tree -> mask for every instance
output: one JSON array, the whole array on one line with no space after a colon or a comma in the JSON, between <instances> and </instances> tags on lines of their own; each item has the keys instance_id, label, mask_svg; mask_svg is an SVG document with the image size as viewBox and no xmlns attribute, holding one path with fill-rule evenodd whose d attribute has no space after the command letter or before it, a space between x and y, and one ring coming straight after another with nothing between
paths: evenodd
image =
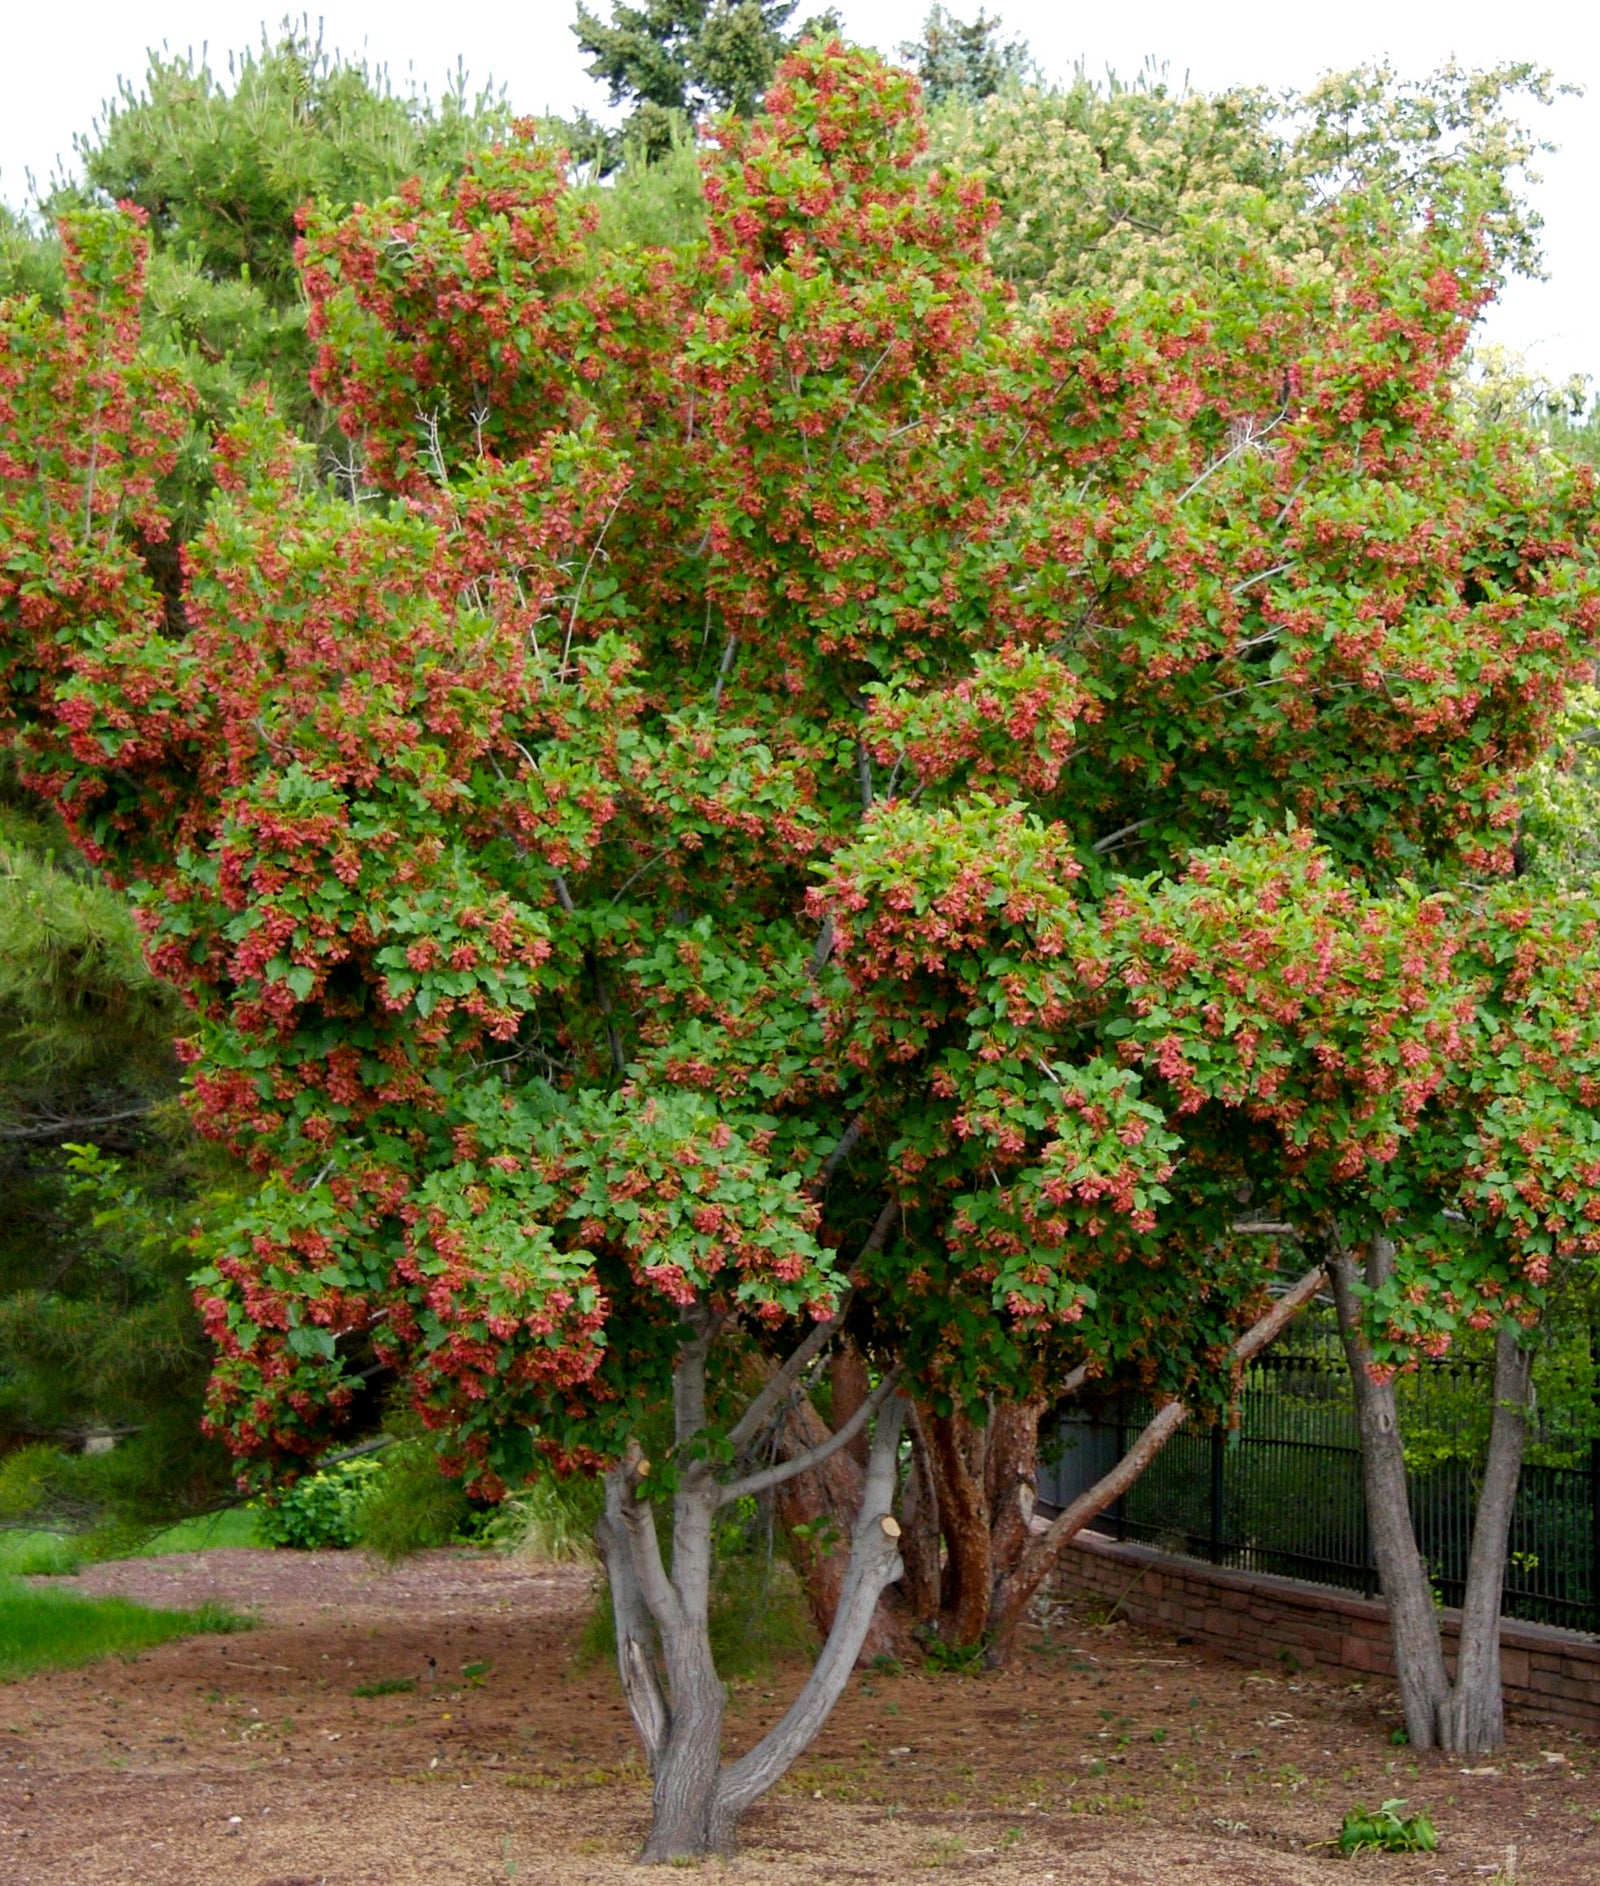
<instances>
[{"instance_id":1,"label":"tree","mask_svg":"<svg viewBox=\"0 0 1600 1886\"><path fill-rule=\"evenodd\" d=\"M0 1481L0 1519L66 1522L110 1546L132 1523L164 1520L216 1497L230 1479L226 1454L197 1436L210 1357L187 1281L194 1260L188 1237L201 1180L192 1137L177 1109L176 1000L146 967L129 907L83 866L59 824L12 788L0 810L0 1172L6 1210L0 1237L0 1431L8 1445ZM109 1455L76 1452L91 1434L118 1442ZM112 1159L80 1144L90 1139L117 1153Z\"/></svg>"},{"instance_id":2,"label":"tree","mask_svg":"<svg viewBox=\"0 0 1600 1886\"><path fill-rule=\"evenodd\" d=\"M589 256L586 211L550 149L517 137L385 204L308 217L302 258L320 397L356 445L361 478L326 484L264 402L215 438L215 496L172 584L163 496L194 396L139 344L144 242L136 217L69 223L66 319L24 300L5 311L0 419L28 448L0 462L1 679L31 776L139 900L152 966L187 993L195 1117L261 1175L198 1277L217 1360L210 1419L258 1474L294 1469L386 1366L476 1491L515 1484L539 1454L603 1474L620 1677L654 1773L653 1860L716 1849L825 1719L900 1565L895 1493L908 1389L936 1415L1035 1399L1072 1368L1139 1379L1161 1400L1224 1407L1243 1336L1271 1312L1277 1247L1237 1229L1242 1196L1326 1232L1373 1199L1430 1113L1435 1194L1459 1196L1477 1156L1440 1096L1490 1092L1463 1063L1451 904L1509 865L1516 775L1538 752L1595 632L1594 484L1513 428L1461 429L1452 377L1485 277L1472 230L1355 232L1333 266L1297 271L1247 251L1208 296L1019 309L985 266L990 210L972 179L921 167L915 81L833 42L787 60L755 121L724 120L707 163L708 247ZM850 1558L825 1649L795 1705L727 1768L706 1612L715 1512L839 1455L869 1438ZM808 1451L770 1458L786 1398L843 1334L869 1371L855 1415ZM1493 1261L1532 1272L1542 1235L1518 1222Z\"/></svg>"},{"instance_id":3,"label":"tree","mask_svg":"<svg viewBox=\"0 0 1600 1886\"><path fill-rule=\"evenodd\" d=\"M1190 294L1246 247L1301 264L1343 245L1350 217L1402 226L1478 227L1498 270L1538 274L1540 222L1523 189L1529 163L1546 146L1521 123L1519 108L1549 102L1555 90L1550 74L1522 63L1470 72L1451 64L1420 82L1402 81L1386 64L1330 75L1304 94L1275 95L1244 87L1207 94L1171 84L1162 67L1150 65L1129 83L1112 76L1099 85L1080 70L1066 86L1007 87L975 102L954 93L931 115L931 159L982 175L999 210L991 258L998 272L1024 292L1099 291L1127 302L1150 288Z\"/></svg>"},{"instance_id":4,"label":"tree","mask_svg":"<svg viewBox=\"0 0 1600 1886\"><path fill-rule=\"evenodd\" d=\"M932 6L919 39L899 45L900 60L919 78L929 105L953 98L975 103L1009 86L1024 83L1035 71L1032 53L1022 40L1001 41L1002 21L980 9L975 21L965 22L948 13L942 5Z\"/></svg>"},{"instance_id":5,"label":"tree","mask_svg":"<svg viewBox=\"0 0 1600 1886\"><path fill-rule=\"evenodd\" d=\"M612 106L630 102L634 108L622 137L609 141L584 119L585 143L606 170L614 165L631 136L651 160L671 149L675 126L696 126L712 111L731 111L748 118L758 107L781 59L794 45L839 31L832 11L808 17L795 32L789 31L799 0L650 0L642 7L613 0L608 21L580 2L573 30L584 53L590 55L589 75L606 83Z\"/></svg>"}]
</instances>

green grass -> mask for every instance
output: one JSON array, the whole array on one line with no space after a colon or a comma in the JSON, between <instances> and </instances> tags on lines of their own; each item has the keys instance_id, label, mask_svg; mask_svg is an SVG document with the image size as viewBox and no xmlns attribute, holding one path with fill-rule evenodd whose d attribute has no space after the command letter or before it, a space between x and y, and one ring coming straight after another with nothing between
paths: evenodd
<instances>
[{"instance_id":1,"label":"green grass","mask_svg":"<svg viewBox=\"0 0 1600 1886\"><path fill-rule=\"evenodd\" d=\"M249 1620L225 1608L207 1603L195 1609L156 1609L119 1598L90 1599L58 1588L30 1587L13 1578L0 1578L0 1681L12 1680L41 1670L74 1667L115 1653L127 1657L156 1644L187 1635L235 1631L249 1627Z\"/></svg>"},{"instance_id":2,"label":"green grass","mask_svg":"<svg viewBox=\"0 0 1600 1886\"><path fill-rule=\"evenodd\" d=\"M144 1557L225 1547L262 1545L254 1513L239 1507L183 1521L156 1535L131 1544L34 1529L0 1529L0 1577L65 1576L78 1572L84 1563L102 1556Z\"/></svg>"},{"instance_id":3,"label":"green grass","mask_svg":"<svg viewBox=\"0 0 1600 1886\"><path fill-rule=\"evenodd\" d=\"M154 1537L138 1548L131 1556L144 1557L228 1547L259 1547L267 1543L259 1536L255 1513L243 1507L234 1507L212 1514L183 1521Z\"/></svg>"},{"instance_id":4,"label":"green grass","mask_svg":"<svg viewBox=\"0 0 1600 1886\"><path fill-rule=\"evenodd\" d=\"M0 1531L0 1578L48 1575L70 1575L80 1570L81 1558L74 1541L68 1536L48 1531L16 1529Z\"/></svg>"},{"instance_id":5,"label":"green grass","mask_svg":"<svg viewBox=\"0 0 1600 1886\"><path fill-rule=\"evenodd\" d=\"M385 1677L356 1686L353 1693L356 1697L370 1698L416 1691L419 1681L414 1677Z\"/></svg>"}]
</instances>

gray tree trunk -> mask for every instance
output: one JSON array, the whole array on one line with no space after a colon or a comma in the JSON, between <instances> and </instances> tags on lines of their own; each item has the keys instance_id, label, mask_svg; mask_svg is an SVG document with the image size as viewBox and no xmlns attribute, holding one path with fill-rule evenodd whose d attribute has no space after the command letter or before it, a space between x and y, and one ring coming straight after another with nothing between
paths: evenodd
<instances>
[{"instance_id":1,"label":"gray tree trunk","mask_svg":"<svg viewBox=\"0 0 1600 1886\"><path fill-rule=\"evenodd\" d=\"M1504 1744L1504 1730L1500 1651L1501 1598L1509 1534L1525 1444L1532 1355L1521 1343L1515 1325L1503 1324L1496 1335L1494 1398L1488 1454L1476 1513L1463 1607L1456 1677L1441 1718L1441 1745L1457 1753L1493 1752Z\"/></svg>"},{"instance_id":2,"label":"gray tree trunk","mask_svg":"<svg viewBox=\"0 0 1600 1886\"><path fill-rule=\"evenodd\" d=\"M1501 1746L1504 1732L1500 1655L1500 1608L1510 1522L1521 1468L1532 1358L1509 1322L1497 1332L1494 1398L1488 1459L1474 1525L1454 1684L1447 1671L1438 1613L1409 1508L1403 1447L1393 1383L1373 1381L1356 1288L1359 1271L1349 1252L1334 1250L1329 1266L1358 1415L1369 1531L1381 1586L1390 1614L1392 1643L1409 1741L1414 1747L1460 1753L1489 1752ZM1365 1264L1366 1283L1376 1289L1393 1273L1393 1245L1381 1235L1372 1237Z\"/></svg>"},{"instance_id":3,"label":"gray tree trunk","mask_svg":"<svg viewBox=\"0 0 1600 1886\"><path fill-rule=\"evenodd\" d=\"M616 1614L618 1666L623 1692L651 1765L653 1789L651 1825L641 1857L646 1862L675 1862L730 1850L743 1812L783 1775L818 1732L846 1686L885 1586L900 1575L899 1528L893 1517L903 1405L891 1375L857 1413L855 1432L876 1412L859 1516L832 1629L802 1692L774 1728L747 1753L724 1769L720 1751L726 1692L715 1670L708 1637L715 1512L744 1492L806 1470L805 1458L729 1484L690 1445L705 1429L706 1361L716 1329L709 1311L699 1305L686 1313L675 1379L675 1486L672 1498L673 1549L670 1575L662 1557L654 1507L646 1493L654 1467L635 1446L608 1477L606 1510L598 1529ZM835 1433L828 1442L829 1453L849 1444L852 1435Z\"/></svg>"}]
</instances>

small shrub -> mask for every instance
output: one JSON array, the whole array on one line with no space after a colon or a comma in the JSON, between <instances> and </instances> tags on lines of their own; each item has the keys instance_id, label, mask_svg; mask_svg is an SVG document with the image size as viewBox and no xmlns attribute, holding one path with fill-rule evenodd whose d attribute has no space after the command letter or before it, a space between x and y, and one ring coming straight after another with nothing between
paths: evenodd
<instances>
[{"instance_id":1,"label":"small shrub","mask_svg":"<svg viewBox=\"0 0 1600 1886\"><path fill-rule=\"evenodd\" d=\"M954 1645L934 1636L924 1644L924 1659L926 1667L932 1670L944 1672L971 1673L983 1668L984 1646L981 1642L965 1646Z\"/></svg>"},{"instance_id":2,"label":"small shrub","mask_svg":"<svg viewBox=\"0 0 1600 1886\"><path fill-rule=\"evenodd\" d=\"M595 1476L559 1476L549 1470L509 1496L482 1524L477 1535L482 1543L540 1562L598 1564L599 1557L595 1542L595 1528L603 1506L603 1486Z\"/></svg>"},{"instance_id":3,"label":"small shrub","mask_svg":"<svg viewBox=\"0 0 1600 1886\"><path fill-rule=\"evenodd\" d=\"M1422 1813L1403 1819L1398 1812L1407 1804L1405 1798L1386 1800L1376 1812L1358 1806L1344 1817L1337 1843L1339 1850L1347 1856L1370 1850L1394 1852L1433 1852L1438 1846L1437 1834L1428 1816Z\"/></svg>"},{"instance_id":4,"label":"small shrub","mask_svg":"<svg viewBox=\"0 0 1600 1886\"><path fill-rule=\"evenodd\" d=\"M363 1548L385 1563L395 1563L419 1550L441 1547L454 1541L468 1522L472 1509L461 1480L444 1475L431 1440L419 1437L401 1441L383 1453L379 1470L372 1478L359 1507L359 1541Z\"/></svg>"},{"instance_id":5,"label":"small shrub","mask_svg":"<svg viewBox=\"0 0 1600 1886\"><path fill-rule=\"evenodd\" d=\"M362 1536L362 1507L381 1473L380 1463L371 1456L361 1456L307 1475L257 1510L257 1531L269 1545L301 1549L354 1547Z\"/></svg>"}]
</instances>

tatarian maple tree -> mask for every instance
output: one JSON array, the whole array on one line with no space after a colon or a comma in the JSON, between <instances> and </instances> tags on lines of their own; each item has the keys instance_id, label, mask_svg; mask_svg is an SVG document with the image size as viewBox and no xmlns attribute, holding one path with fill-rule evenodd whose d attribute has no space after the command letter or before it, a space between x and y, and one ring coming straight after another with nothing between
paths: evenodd
<instances>
[{"instance_id":1,"label":"tatarian maple tree","mask_svg":"<svg viewBox=\"0 0 1600 1886\"><path fill-rule=\"evenodd\" d=\"M139 893L151 963L189 997L195 1117L261 1173L259 1194L198 1275L217 1358L210 1418L263 1475L310 1455L372 1365L395 1371L455 1466L491 1494L545 1455L606 1475L605 1546L623 1686L655 1776L649 1859L715 1850L826 1718L900 1564L900 1440L912 1397L935 1418L999 1397L1035 1409L1068 1368L1139 1379L1160 1398L1225 1399L1242 1334L1269 1312L1277 1244L1236 1230L1243 1201L1341 1252L1352 1223L1484 1221L1500 1242L1411 1243L1378 1342L1420 1341L1537 1286L1540 1240L1591 1248L1568 1089L1527 1120L1516 1074L1484 1075L1483 1039L1561 1079L1524 1007L1484 1034L1514 909L1472 888L1510 866L1516 772L1536 754L1596 629L1592 486L1511 433L1457 426L1450 377L1487 275L1470 232L1352 229L1338 263L1300 272L1247 254L1210 301L1014 303L988 273L982 187L924 167L914 80L831 41L786 61L757 120L722 124L707 158L707 247L593 256L558 156L526 137L482 153L457 180L342 216L307 213L300 258L324 399L354 447L337 484L322 483L264 402L214 441L215 501L175 560L162 496L191 400L138 349L143 243L134 214L69 223L69 315L11 303L0 331L0 686L29 770L93 856ZM800 1697L754 1748L721 1764L722 1693L705 1630L716 1514L871 1437L828 1641ZM847 1332L870 1369L853 1414L813 1446L773 1459L773 1432L832 1339ZM966 1612L1006 1638L1043 1570L1033 1548ZM1537 1182L1577 1202L1508 1213L1489 1147L1515 1144Z\"/></svg>"}]
</instances>

